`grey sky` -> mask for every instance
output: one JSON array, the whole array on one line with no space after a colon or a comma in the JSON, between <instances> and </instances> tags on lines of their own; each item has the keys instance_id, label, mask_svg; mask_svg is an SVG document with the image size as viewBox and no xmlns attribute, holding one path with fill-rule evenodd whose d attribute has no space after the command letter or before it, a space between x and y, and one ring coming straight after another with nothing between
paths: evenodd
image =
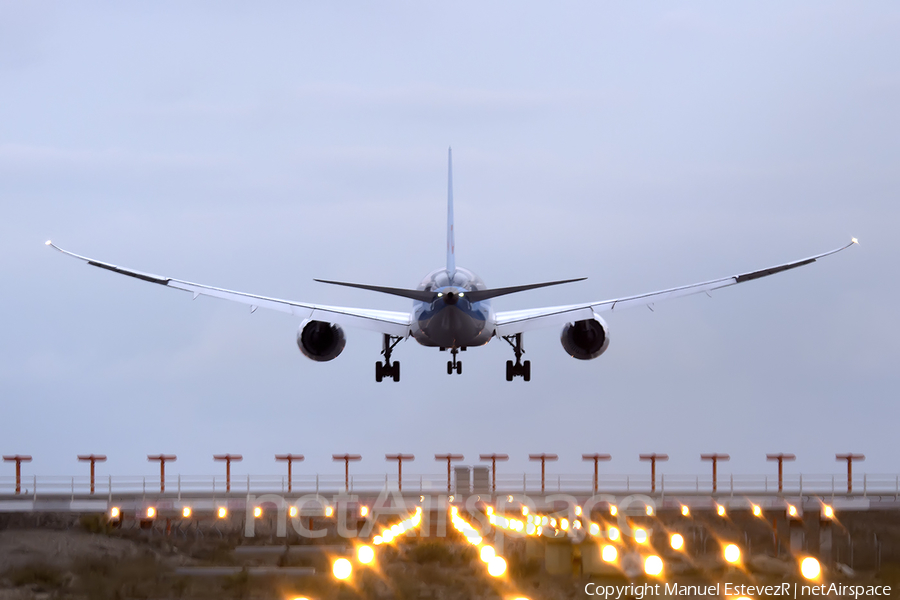
<instances>
[{"instance_id":1,"label":"grey sky","mask_svg":"<svg viewBox=\"0 0 900 600\"><path fill-rule=\"evenodd\" d=\"M297 451L308 457L296 472L339 472L331 453L360 452L359 472L384 472L384 453L415 452L410 472L440 472L434 452L509 452L508 471L538 471L528 452L557 452L551 472L589 472L581 452L610 452L609 472L644 473L638 452L669 452L663 473L706 473L700 452L731 452L725 472L769 473L765 452L795 452L789 472L840 472L834 452L865 452L867 472L897 472L896 436L900 319L896 312L900 173L900 8L891 2L691 3L656 5L581 3L266 3L46 4L2 1L0 9L0 270L3 283L0 354L0 451L34 454L30 473L81 474L74 455L93 451L111 456L100 473L153 475L146 453L178 453L174 473L219 473L212 453L243 452L236 473L281 473L272 454ZM251 292L314 302L406 310L406 300L316 284L313 277L410 287L443 262L447 145L454 146L458 261L495 287L586 275L589 281L495 300L497 310L608 298L699 281L823 252L858 236L863 245L804 269L702 296L609 316L611 346L600 359L584 363L566 357L554 328L525 337L534 381L504 381L508 347L500 341L465 353L463 376L446 376L444 355L405 341L395 355L403 365L403 382L376 385L372 377L381 342L378 335L349 329L347 350L331 364L312 364L295 347L296 320L153 286L84 266L43 247L48 237L69 250L145 271Z\"/></svg>"}]
</instances>

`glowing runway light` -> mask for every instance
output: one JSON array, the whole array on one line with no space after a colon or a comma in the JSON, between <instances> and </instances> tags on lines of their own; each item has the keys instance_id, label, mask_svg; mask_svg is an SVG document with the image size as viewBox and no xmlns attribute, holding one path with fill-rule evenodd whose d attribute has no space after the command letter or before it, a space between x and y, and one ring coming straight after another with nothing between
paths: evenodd
<instances>
[{"instance_id":1,"label":"glowing runway light","mask_svg":"<svg viewBox=\"0 0 900 600\"><path fill-rule=\"evenodd\" d=\"M754 516L758 517L762 516L762 511L760 506L754 504L752 507L752 512Z\"/></svg>"},{"instance_id":2,"label":"glowing runway light","mask_svg":"<svg viewBox=\"0 0 900 600\"><path fill-rule=\"evenodd\" d=\"M500 577L506 572L507 566L506 560L499 556L493 556L488 563L488 572L491 576L496 577Z\"/></svg>"},{"instance_id":3,"label":"glowing runway light","mask_svg":"<svg viewBox=\"0 0 900 600\"><path fill-rule=\"evenodd\" d=\"M347 558L339 558L334 561L332 570L334 577L340 580L346 580L352 575L352 564Z\"/></svg>"},{"instance_id":4,"label":"glowing runway light","mask_svg":"<svg viewBox=\"0 0 900 600\"><path fill-rule=\"evenodd\" d=\"M369 564L373 562L375 555L373 548L367 545L361 545L357 550L357 557L360 563L365 564Z\"/></svg>"},{"instance_id":5,"label":"glowing runway light","mask_svg":"<svg viewBox=\"0 0 900 600\"><path fill-rule=\"evenodd\" d=\"M690 510L688 506L684 505L681 508L681 514L686 517L690 516Z\"/></svg>"},{"instance_id":6,"label":"glowing runway light","mask_svg":"<svg viewBox=\"0 0 900 600\"><path fill-rule=\"evenodd\" d=\"M648 538L647 533L644 529L640 528L636 528L634 531L634 539L638 544L642 544L646 543Z\"/></svg>"},{"instance_id":7,"label":"glowing runway light","mask_svg":"<svg viewBox=\"0 0 900 600\"><path fill-rule=\"evenodd\" d=\"M821 568L818 560L812 557L806 557L801 562L801 573L803 577L809 580L816 579L818 578L821 572Z\"/></svg>"},{"instance_id":8,"label":"glowing runway light","mask_svg":"<svg viewBox=\"0 0 900 600\"><path fill-rule=\"evenodd\" d=\"M678 550L682 549L684 545L684 537L680 534L676 533L671 535L670 540L670 545L673 549Z\"/></svg>"},{"instance_id":9,"label":"glowing runway light","mask_svg":"<svg viewBox=\"0 0 900 600\"><path fill-rule=\"evenodd\" d=\"M614 541L618 540L620 536L620 532L618 528L614 527L610 527L608 531L608 537L609 539Z\"/></svg>"},{"instance_id":10,"label":"glowing runway light","mask_svg":"<svg viewBox=\"0 0 900 600\"><path fill-rule=\"evenodd\" d=\"M656 576L661 574L663 570L663 560L658 556L652 555L647 557L644 562L644 570L647 575Z\"/></svg>"},{"instance_id":11,"label":"glowing runway light","mask_svg":"<svg viewBox=\"0 0 900 600\"><path fill-rule=\"evenodd\" d=\"M604 562L611 563L615 562L617 559L617 550L614 545L607 544L602 547L601 553L601 557Z\"/></svg>"},{"instance_id":12,"label":"glowing runway light","mask_svg":"<svg viewBox=\"0 0 900 600\"><path fill-rule=\"evenodd\" d=\"M183 507L182 512L183 519L184 518L190 518L192 513L192 509L191 508L186 506L187 507Z\"/></svg>"},{"instance_id":13,"label":"glowing runway light","mask_svg":"<svg viewBox=\"0 0 900 600\"><path fill-rule=\"evenodd\" d=\"M717 505L717 514L722 517L726 516L726 510L724 506L722 505Z\"/></svg>"},{"instance_id":14,"label":"glowing runway light","mask_svg":"<svg viewBox=\"0 0 900 600\"><path fill-rule=\"evenodd\" d=\"M491 545L486 545L481 548L480 553L480 558L483 562L488 563L496 556L495 550Z\"/></svg>"},{"instance_id":15,"label":"glowing runway light","mask_svg":"<svg viewBox=\"0 0 900 600\"><path fill-rule=\"evenodd\" d=\"M734 564L740 561L741 556L741 552L738 546L734 544L728 544L724 549L724 556L725 560L729 563Z\"/></svg>"}]
</instances>

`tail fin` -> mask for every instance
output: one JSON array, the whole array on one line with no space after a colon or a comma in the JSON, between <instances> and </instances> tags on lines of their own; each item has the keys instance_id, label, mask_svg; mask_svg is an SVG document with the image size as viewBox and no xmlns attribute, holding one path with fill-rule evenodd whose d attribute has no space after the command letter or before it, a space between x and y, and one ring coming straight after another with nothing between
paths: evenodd
<instances>
[{"instance_id":1,"label":"tail fin","mask_svg":"<svg viewBox=\"0 0 900 600\"><path fill-rule=\"evenodd\" d=\"M448 198L447 221L447 251L446 268L451 277L456 270L455 255L454 226L453 203L452 172L452 147L448 151Z\"/></svg>"}]
</instances>

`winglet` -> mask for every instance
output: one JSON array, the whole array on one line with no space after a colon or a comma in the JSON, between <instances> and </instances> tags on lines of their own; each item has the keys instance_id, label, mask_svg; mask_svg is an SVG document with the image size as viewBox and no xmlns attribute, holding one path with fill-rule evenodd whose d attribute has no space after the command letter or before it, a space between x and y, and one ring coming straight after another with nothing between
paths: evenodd
<instances>
[{"instance_id":1,"label":"winglet","mask_svg":"<svg viewBox=\"0 0 900 600\"><path fill-rule=\"evenodd\" d=\"M452 277L456 269L455 256L454 223L453 206L452 171L452 148L448 148L448 186L447 231L447 249L446 268L451 277Z\"/></svg>"}]
</instances>

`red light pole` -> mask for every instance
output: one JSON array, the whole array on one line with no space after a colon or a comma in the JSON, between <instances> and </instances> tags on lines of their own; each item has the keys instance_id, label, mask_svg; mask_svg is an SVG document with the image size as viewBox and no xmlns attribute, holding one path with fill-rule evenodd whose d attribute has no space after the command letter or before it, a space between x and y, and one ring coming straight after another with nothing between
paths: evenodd
<instances>
[{"instance_id":1,"label":"red light pole","mask_svg":"<svg viewBox=\"0 0 900 600\"><path fill-rule=\"evenodd\" d=\"M77 455L78 460L83 462L90 461L90 493L92 496L95 492L95 462L105 462L108 458L104 455L97 455L92 454L88 455Z\"/></svg>"},{"instance_id":2,"label":"red light pole","mask_svg":"<svg viewBox=\"0 0 900 600\"><path fill-rule=\"evenodd\" d=\"M160 454L158 455L147 455L148 461L160 461L160 491L162 494L165 490L165 466L166 462L173 462L177 460L177 455L170 455Z\"/></svg>"},{"instance_id":3,"label":"red light pole","mask_svg":"<svg viewBox=\"0 0 900 600\"><path fill-rule=\"evenodd\" d=\"M29 455L17 455L3 456L3 460L6 462L16 462L16 485L15 494L21 494L21 462L31 462L33 458Z\"/></svg>"},{"instance_id":4,"label":"red light pole","mask_svg":"<svg viewBox=\"0 0 900 600\"><path fill-rule=\"evenodd\" d=\"M480 460L485 461L491 461L492 481L492 493L496 493L496 461L505 461L509 458L507 454L495 454L480 454Z\"/></svg>"},{"instance_id":5,"label":"red light pole","mask_svg":"<svg viewBox=\"0 0 900 600\"><path fill-rule=\"evenodd\" d=\"M778 461L778 491L780 494L783 490L783 461L794 461L797 457L793 454L777 453L779 454L767 454L767 461Z\"/></svg>"},{"instance_id":6,"label":"red light pole","mask_svg":"<svg viewBox=\"0 0 900 600\"><path fill-rule=\"evenodd\" d=\"M717 464L718 460L725 461L731 460L729 454L701 454L701 460L707 460L712 461L712 478L713 486L712 490L714 494L717 490Z\"/></svg>"},{"instance_id":7,"label":"red light pole","mask_svg":"<svg viewBox=\"0 0 900 600\"><path fill-rule=\"evenodd\" d=\"M221 455L214 455L214 461L226 461L226 493L230 492L230 466L232 461L237 462L242 461L242 455L238 454L225 454Z\"/></svg>"},{"instance_id":8,"label":"red light pole","mask_svg":"<svg viewBox=\"0 0 900 600\"><path fill-rule=\"evenodd\" d=\"M386 454L385 456L386 460L396 460L398 463L398 488L402 493L402 464L404 460L411 461L415 458L413 454Z\"/></svg>"},{"instance_id":9,"label":"red light pole","mask_svg":"<svg viewBox=\"0 0 900 600\"><path fill-rule=\"evenodd\" d=\"M558 456L555 454L550 454L543 453L539 454L529 454L529 459L533 461L541 461L541 493L543 494L545 490L545 462L549 460L550 461L554 461L558 460Z\"/></svg>"},{"instance_id":10,"label":"red light pole","mask_svg":"<svg viewBox=\"0 0 900 600\"><path fill-rule=\"evenodd\" d=\"M345 490L349 491L349 461L358 461L362 459L361 455L353 454L333 454L333 461L345 461Z\"/></svg>"},{"instance_id":11,"label":"red light pole","mask_svg":"<svg viewBox=\"0 0 900 600\"><path fill-rule=\"evenodd\" d=\"M463 460L464 456L461 454L454 454L449 453L445 454L435 454L435 460L447 460L447 488L448 494L451 490L451 462L454 461Z\"/></svg>"},{"instance_id":12,"label":"red light pole","mask_svg":"<svg viewBox=\"0 0 900 600\"><path fill-rule=\"evenodd\" d=\"M651 461L651 492L655 492L656 468L656 461L667 461L669 458L667 454L662 454L653 453L649 454L642 454L638 456L641 461Z\"/></svg>"},{"instance_id":13,"label":"red light pole","mask_svg":"<svg viewBox=\"0 0 900 600\"><path fill-rule=\"evenodd\" d=\"M599 461L607 461L611 460L611 455L607 454L583 454L582 457L584 461L593 461L594 465L593 484L593 492L597 494L599 481L598 480L598 465Z\"/></svg>"},{"instance_id":14,"label":"red light pole","mask_svg":"<svg viewBox=\"0 0 900 600\"><path fill-rule=\"evenodd\" d=\"M836 461L847 460L847 474L848 486L847 490L848 494L852 492L852 464L854 460L861 462L865 460L865 455L861 454L855 454L849 453L845 454L836 454Z\"/></svg>"},{"instance_id":15,"label":"red light pole","mask_svg":"<svg viewBox=\"0 0 900 600\"><path fill-rule=\"evenodd\" d=\"M285 454L283 455L275 455L276 461L287 461L288 469L288 492L292 492L292 461L304 461L304 455L294 454Z\"/></svg>"}]
</instances>

